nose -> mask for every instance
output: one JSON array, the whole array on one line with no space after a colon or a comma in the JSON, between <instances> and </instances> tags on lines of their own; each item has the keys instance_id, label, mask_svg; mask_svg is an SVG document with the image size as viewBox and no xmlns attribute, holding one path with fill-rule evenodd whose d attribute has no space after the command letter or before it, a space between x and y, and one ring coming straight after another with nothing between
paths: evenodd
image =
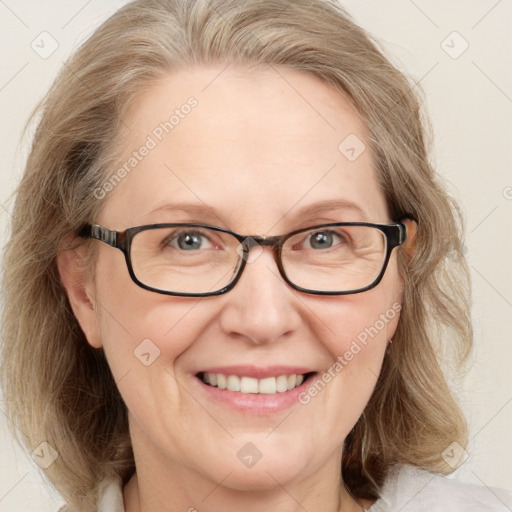
<instances>
[{"instance_id":1,"label":"nose","mask_svg":"<svg viewBox=\"0 0 512 512\"><path fill-rule=\"evenodd\" d=\"M239 280L233 289L224 295L225 303L221 313L220 320L221 327L227 334L248 340L256 344L263 344L279 340L297 330L301 322L300 309L300 300L297 296L298 292L292 289L283 279L279 272L272 248L268 247L253 247L243 272ZM255 257L253 251L257 252Z\"/></svg>"}]
</instances>

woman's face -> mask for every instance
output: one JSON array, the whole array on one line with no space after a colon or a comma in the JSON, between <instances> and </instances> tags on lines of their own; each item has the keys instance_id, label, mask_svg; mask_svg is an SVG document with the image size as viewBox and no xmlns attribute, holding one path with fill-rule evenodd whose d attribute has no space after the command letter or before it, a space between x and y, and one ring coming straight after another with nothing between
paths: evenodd
<instances>
[{"instance_id":1,"label":"woman's face","mask_svg":"<svg viewBox=\"0 0 512 512\"><path fill-rule=\"evenodd\" d=\"M261 489L304 479L329 471L337 475L344 439L361 414L375 386L387 344L396 329L402 287L394 251L382 282L372 290L347 296L316 296L295 291L281 278L271 248L256 249L236 287L224 295L201 298L166 296L142 289L131 280L122 252L97 242L96 275L86 288L95 310L78 316L92 346L103 348L130 415L131 433L138 467L146 463L157 472L180 468L180 478L197 477L238 489ZM119 168L128 162L126 175L106 196L97 223L114 230L155 223L195 222L222 226L243 235L276 235L323 223L347 221L389 222L384 195L379 189L362 123L346 99L317 78L279 66L250 70L213 67L192 68L174 73L151 88L124 118L123 143L126 149L119 161ZM204 371L255 378L313 372L329 375L312 391L312 377L295 390L273 394L247 394L210 388L197 375ZM322 203L340 201L339 207Z\"/></svg>"}]
</instances>

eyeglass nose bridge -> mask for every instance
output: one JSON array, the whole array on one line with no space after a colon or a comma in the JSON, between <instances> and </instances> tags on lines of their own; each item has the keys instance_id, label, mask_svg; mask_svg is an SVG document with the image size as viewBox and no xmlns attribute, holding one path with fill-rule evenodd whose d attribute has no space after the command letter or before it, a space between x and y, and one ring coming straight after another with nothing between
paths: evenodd
<instances>
[{"instance_id":1,"label":"eyeglass nose bridge","mask_svg":"<svg viewBox=\"0 0 512 512\"><path fill-rule=\"evenodd\" d=\"M279 236L240 236L239 240L241 251L237 251L240 258L240 265L233 286L238 282L245 268L246 264L254 262L259 256L263 250L262 247L269 247L273 249L273 256L278 268L279 272L286 282L288 281L282 264L280 250L286 238L286 234ZM251 260L252 251L260 248L260 254L256 254Z\"/></svg>"},{"instance_id":2,"label":"eyeglass nose bridge","mask_svg":"<svg viewBox=\"0 0 512 512\"><path fill-rule=\"evenodd\" d=\"M282 244L283 240L286 237L282 235L280 236L268 236L262 235L264 236L252 236L242 237L241 243L250 250L251 248L256 246L256 244L262 246L266 246L275 248Z\"/></svg>"},{"instance_id":3,"label":"eyeglass nose bridge","mask_svg":"<svg viewBox=\"0 0 512 512\"><path fill-rule=\"evenodd\" d=\"M243 250L243 254L238 254L246 261L250 256L250 251L255 248L260 247L272 247L274 254L279 267L280 266L279 255L279 250L283 243L286 236L280 235L282 236L249 236L240 238L240 244Z\"/></svg>"},{"instance_id":4,"label":"eyeglass nose bridge","mask_svg":"<svg viewBox=\"0 0 512 512\"><path fill-rule=\"evenodd\" d=\"M239 241L242 251L237 250L239 257L239 262L237 270L233 280L223 291L224 292L231 290L238 284L243 274L247 263L252 263L259 257L259 253L251 260L252 250L259 248L262 253L262 247L269 247L273 249L273 255L280 275L286 283L294 286L289 280L285 273L281 258L281 248L287 237L286 235L276 236L248 236L236 235Z\"/></svg>"}]
</instances>

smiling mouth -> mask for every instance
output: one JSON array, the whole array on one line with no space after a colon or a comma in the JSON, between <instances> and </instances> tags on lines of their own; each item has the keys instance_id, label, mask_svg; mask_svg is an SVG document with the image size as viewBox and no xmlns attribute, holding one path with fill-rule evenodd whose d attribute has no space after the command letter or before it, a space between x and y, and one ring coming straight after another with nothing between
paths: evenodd
<instances>
[{"instance_id":1,"label":"smiling mouth","mask_svg":"<svg viewBox=\"0 0 512 512\"><path fill-rule=\"evenodd\" d=\"M199 372L196 376L205 384L212 387L217 387L218 389L238 392L244 394L271 394L282 393L292 390L301 385L317 372L311 372L303 374L298 374L282 375L275 377L269 377L260 379L244 376L227 375L219 373Z\"/></svg>"}]
</instances>

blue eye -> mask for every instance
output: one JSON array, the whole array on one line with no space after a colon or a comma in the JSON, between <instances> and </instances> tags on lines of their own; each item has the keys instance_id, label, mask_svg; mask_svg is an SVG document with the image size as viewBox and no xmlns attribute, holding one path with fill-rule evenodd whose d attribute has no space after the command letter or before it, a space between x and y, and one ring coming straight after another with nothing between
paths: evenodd
<instances>
[{"instance_id":1,"label":"blue eye","mask_svg":"<svg viewBox=\"0 0 512 512\"><path fill-rule=\"evenodd\" d=\"M344 241L342 237L339 234L329 230L323 231L316 231L311 233L307 239L309 243L309 248L318 249L325 249L331 248L334 244L335 246L337 239L339 243Z\"/></svg>"},{"instance_id":2,"label":"blue eye","mask_svg":"<svg viewBox=\"0 0 512 512\"><path fill-rule=\"evenodd\" d=\"M206 235L199 231L184 231L173 234L171 237L167 237L163 242L163 245L171 246L171 247L186 251L194 251L194 250L210 248L211 246ZM208 241L208 247L203 245L204 241Z\"/></svg>"}]
</instances>

